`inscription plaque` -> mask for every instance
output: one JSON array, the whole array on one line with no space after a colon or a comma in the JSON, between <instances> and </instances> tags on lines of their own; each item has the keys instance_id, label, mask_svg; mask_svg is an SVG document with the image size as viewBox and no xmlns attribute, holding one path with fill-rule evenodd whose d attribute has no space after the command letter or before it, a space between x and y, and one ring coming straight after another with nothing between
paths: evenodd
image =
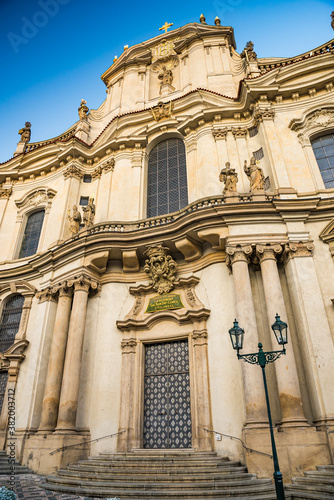
<instances>
[{"instance_id":1,"label":"inscription plaque","mask_svg":"<svg viewBox=\"0 0 334 500\"><path fill-rule=\"evenodd\" d=\"M163 294L158 296L152 297L149 301L147 308L145 312L148 313L154 312L162 310L169 310L183 308L184 306L182 302L180 294L169 293L167 294Z\"/></svg>"}]
</instances>

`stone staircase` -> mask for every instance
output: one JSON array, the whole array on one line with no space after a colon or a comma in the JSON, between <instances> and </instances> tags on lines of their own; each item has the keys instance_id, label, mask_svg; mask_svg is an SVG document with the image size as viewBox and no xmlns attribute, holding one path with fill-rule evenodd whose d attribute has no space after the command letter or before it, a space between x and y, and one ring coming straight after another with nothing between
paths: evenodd
<instances>
[{"instance_id":1,"label":"stone staircase","mask_svg":"<svg viewBox=\"0 0 334 500\"><path fill-rule=\"evenodd\" d=\"M118 497L122 500L145 499L161 500L166 499L190 499L225 498L263 500L276 500L275 490L271 479L257 479L256 475L247 473L246 467L237 462L230 461L220 457L214 452L195 452L187 450L187 452L157 451L148 451L119 454L102 454L69 466L64 470L58 470L55 475L47 476L44 488L61 493L70 493L82 496L106 498Z\"/></svg>"},{"instance_id":2,"label":"stone staircase","mask_svg":"<svg viewBox=\"0 0 334 500\"><path fill-rule=\"evenodd\" d=\"M32 471L28 468L19 464L16 460L14 464L13 464L9 462L10 457L6 453L5 451L0 451L0 475L8 475L8 476L12 474L14 468L14 474L32 474Z\"/></svg>"},{"instance_id":3,"label":"stone staircase","mask_svg":"<svg viewBox=\"0 0 334 500\"><path fill-rule=\"evenodd\" d=\"M304 472L304 477L292 478L292 484L285 486L285 490L289 496L290 493L292 500L305 500L309 499L318 500L334 500L334 465L323 465L321 466L317 466L317 471L308 471Z\"/></svg>"}]
</instances>

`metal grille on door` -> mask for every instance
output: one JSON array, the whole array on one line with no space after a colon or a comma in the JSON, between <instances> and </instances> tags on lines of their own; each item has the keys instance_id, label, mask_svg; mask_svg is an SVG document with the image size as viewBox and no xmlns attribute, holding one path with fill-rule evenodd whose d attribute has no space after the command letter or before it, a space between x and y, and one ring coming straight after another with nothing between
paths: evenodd
<instances>
[{"instance_id":1,"label":"metal grille on door","mask_svg":"<svg viewBox=\"0 0 334 500\"><path fill-rule=\"evenodd\" d=\"M158 449L162 448L188 448L192 446L191 439L190 384L189 373L189 361L188 340L182 341L145 345L145 372L144 395L144 431L143 440L144 448Z\"/></svg>"}]
</instances>

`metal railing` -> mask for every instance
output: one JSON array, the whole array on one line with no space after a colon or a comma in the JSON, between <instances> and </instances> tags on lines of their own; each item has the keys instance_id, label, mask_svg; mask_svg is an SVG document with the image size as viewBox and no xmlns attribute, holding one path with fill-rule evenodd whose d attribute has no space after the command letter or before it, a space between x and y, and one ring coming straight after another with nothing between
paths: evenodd
<instances>
[{"instance_id":1,"label":"metal railing","mask_svg":"<svg viewBox=\"0 0 334 500\"><path fill-rule=\"evenodd\" d=\"M123 430L109 435L103 436L92 440L84 441L80 442L82 443L78 443L62 447L52 451L52 452L49 453L49 455L54 455L54 454L72 447L81 446L88 443L97 442L103 439L115 436L123 433L127 431L125 430Z\"/></svg>"},{"instance_id":2,"label":"metal railing","mask_svg":"<svg viewBox=\"0 0 334 500\"><path fill-rule=\"evenodd\" d=\"M245 450L263 455L272 458L272 455L268 454L264 452L253 449L246 446L244 442L240 438L212 430L211 430L204 428L203 428L205 431L213 433L217 435L223 436L232 439L239 441L242 445Z\"/></svg>"}]
</instances>

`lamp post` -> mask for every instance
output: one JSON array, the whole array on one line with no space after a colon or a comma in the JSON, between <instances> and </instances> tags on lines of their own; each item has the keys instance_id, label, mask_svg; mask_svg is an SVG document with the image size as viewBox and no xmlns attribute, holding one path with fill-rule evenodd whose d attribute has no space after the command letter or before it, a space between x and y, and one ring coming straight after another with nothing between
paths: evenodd
<instances>
[{"instance_id":1,"label":"lamp post","mask_svg":"<svg viewBox=\"0 0 334 500\"><path fill-rule=\"evenodd\" d=\"M237 320L234 321L234 325L229 331L233 349L237 350L237 358L249 363L260 365L262 371L265 393L267 408L270 431L274 468L274 473L273 475L275 484L277 500L285 500L282 474L279 469L279 465L275 442L270 407L265 370L266 364L276 361L282 354L286 354L285 345L287 342L287 324L282 321L281 320L278 314L276 314L276 320L272 327L277 340L278 344L283 346L281 351L276 351L264 352L261 343L258 344L259 351L256 353L245 354L241 355L239 352L243 346L244 330L239 327Z\"/></svg>"}]
</instances>

